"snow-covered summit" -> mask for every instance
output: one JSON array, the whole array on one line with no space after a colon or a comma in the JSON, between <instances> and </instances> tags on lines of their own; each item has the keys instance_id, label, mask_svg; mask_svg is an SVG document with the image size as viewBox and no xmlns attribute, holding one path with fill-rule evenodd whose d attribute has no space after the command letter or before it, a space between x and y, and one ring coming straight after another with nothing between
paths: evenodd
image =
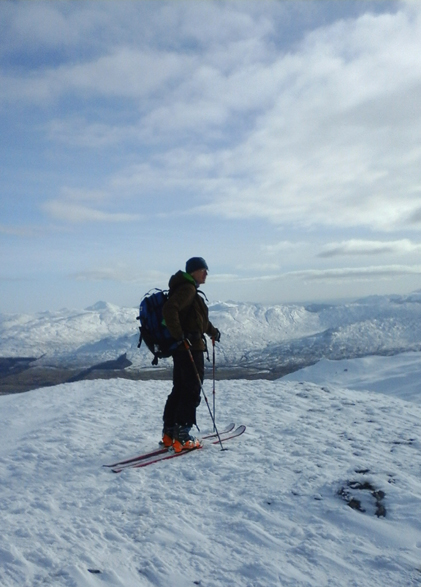
<instances>
[{"instance_id":1,"label":"snow-covered summit","mask_svg":"<svg viewBox=\"0 0 421 587\"><path fill-rule=\"evenodd\" d=\"M33 587L47 585L58 587L180 587L196 585L218 587L327 587L403 587L420 585L421 507L419 465L421 404L401 400L399 386L389 395L367 391L353 391L330 383L330 373L317 370L322 384L280 381L220 381L217 386L217 421L222 425L232 420L247 425L246 433L222 452L218 446L206 445L204 450L146 468L126 470L117 476L102 464L155 448L161 427L162 409L170 386L169 382L113 380L69 383L28 393L0 397L0 472L2 480L2 532L0 538L0 584L5 587ZM198 411L198 421L203 431L212 429L204 401ZM400 374L401 362L395 373L396 357L388 357L389 376ZM355 359L346 366L355 373L361 360ZM372 364L367 372L371 376L380 365ZM359 382L363 385L364 373L359 369Z\"/></svg>"}]
</instances>

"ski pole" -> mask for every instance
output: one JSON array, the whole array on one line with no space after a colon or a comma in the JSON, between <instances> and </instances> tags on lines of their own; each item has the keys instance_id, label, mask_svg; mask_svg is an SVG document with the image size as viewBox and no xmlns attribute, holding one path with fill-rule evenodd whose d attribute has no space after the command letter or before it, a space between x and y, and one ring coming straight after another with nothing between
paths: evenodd
<instances>
[{"instance_id":1,"label":"ski pole","mask_svg":"<svg viewBox=\"0 0 421 587\"><path fill-rule=\"evenodd\" d=\"M190 348L189 344L185 339L183 342L186 349L188 353L194 369L197 378L200 385L200 388L203 395L211 417L217 437L221 447L221 450L228 450L223 447L221 438L216 426L215 420L210 407L207 397L203 388L202 382Z\"/></svg>"},{"instance_id":2,"label":"ski pole","mask_svg":"<svg viewBox=\"0 0 421 587\"><path fill-rule=\"evenodd\" d=\"M214 424L216 421L216 415L215 400L216 396L215 391L215 339L216 338L212 337L212 341L213 351L212 356L213 354L213 412ZM214 431L216 431L215 424L214 426Z\"/></svg>"}]
</instances>

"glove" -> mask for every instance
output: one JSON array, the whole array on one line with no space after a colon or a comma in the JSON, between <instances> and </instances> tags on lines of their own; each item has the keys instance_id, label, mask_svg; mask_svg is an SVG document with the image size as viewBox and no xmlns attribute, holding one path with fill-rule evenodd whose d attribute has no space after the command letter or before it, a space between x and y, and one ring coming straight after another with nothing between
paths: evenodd
<instances>
[{"instance_id":1,"label":"glove","mask_svg":"<svg viewBox=\"0 0 421 587\"><path fill-rule=\"evenodd\" d=\"M216 329L216 333L212 337L215 342L220 342L221 336L220 330Z\"/></svg>"}]
</instances>

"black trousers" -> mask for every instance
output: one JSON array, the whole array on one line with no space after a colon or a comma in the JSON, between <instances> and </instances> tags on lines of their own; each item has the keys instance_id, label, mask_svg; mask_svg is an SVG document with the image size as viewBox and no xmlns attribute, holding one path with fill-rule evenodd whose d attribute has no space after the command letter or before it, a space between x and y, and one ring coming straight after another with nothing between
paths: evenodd
<instances>
[{"instance_id":1,"label":"black trousers","mask_svg":"<svg viewBox=\"0 0 421 587\"><path fill-rule=\"evenodd\" d=\"M176 351L173 356L173 386L172 391L167 399L163 415L164 427L171 427L176 424L184 426L193 426L196 422L196 408L199 406L201 398L201 386L199 382L190 357L188 351ZM203 382L204 376L204 355L203 351L191 351L201 382Z\"/></svg>"}]
</instances>

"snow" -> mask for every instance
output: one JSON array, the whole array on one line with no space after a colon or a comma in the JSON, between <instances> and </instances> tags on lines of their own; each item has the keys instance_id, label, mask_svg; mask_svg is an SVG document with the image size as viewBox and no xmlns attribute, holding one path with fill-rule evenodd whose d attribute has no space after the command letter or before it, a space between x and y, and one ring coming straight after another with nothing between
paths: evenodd
<instances>
[{"instance_id":1,"label":"snow","mask_svg":"<svg viewBox=\"0 0 421 587\"><path fill-rule=\"evenodd\" d=\"M421 406L417 395L421 357L420 353L393 356L322 363L296 374L297 381L221 381L216 384L217 421L221 426L231 420L248 425L244 436L226 445L229 450L222 452L219 446L207 445L204 450L152 466L115 474L101 465L155 446L161 428L161 414L170 382L130 381L120 379L84 381L0 397L0 471L2 482L0 556L0 584L5 587L172 586L240 587L306 586L405 586L421 584L421 494L420 461ZM413 401L401 399L401 386L386 383L402 377L407 365L411 371L404 388ZM197 412L202 431L212 427L204 401ZM205 394L211 399L212 381L205 381ZM351 499L358 500L363 511L349 507ZM359 390L344 387L346 376ZM385 382L385 393L380 393L380 381ZM332 376L334 366L338 372L337 381Z\"/></svg>"},{"instance_id":2,"label":"snow","mask_svg":"<svg viewBox=\"0 0 421 587\"><path fill-rule=\"evenodd\" d=\"M247 424L245 435L226 444L227 451L208 443L203 450L141 469L128 469L116 475L102 465L158 446L163 406L171 386L169 381L135 381L127 379L85 380L0 397L0 471L1 485L0 586L5 587L182 587L198 585L205 587L403 587L421 585L421 488L420 465L421 415L421 294L372 298L337 306L265 306L220 302L211 304L211 318L224 334L217 348L217 365L256 365L262 369L286 364L289 359L307 366L275 380L225 380L216 382L216 421L221 428L230 421ZM38 357L36 363L89 365L127 353L133 361L132 370L150 364L150 354L136 349L136 309L124 309L101 301L85 310L66 310L29 315L0 315L0 357ZM213 428L204 400L198 410L198 423L203 433ZM212 381L207 379L203 388L212 406Z\"/></svg>"},{"instance_id":3,"label":"snow","mask_svg":"<svg viewBox=\"0 0 421 587\"><path fill-rule=\"evenodd\" d=\"M421 294L415 292L408 296L387 296L373 297L346 304L330 305L282 305L266 306L258 304L215 302L209 305L211 321L222 331L218 362L226 368L256 368L277 373L314 363L323 358L336 360L370 355L395 354L407 351L421 351ZM134 370L150 366L151 360L150 354L144 345L138 350L138 308L121 308L103 301L83 310L64 309L56 312L43 312L33 315L0 314L0 357L31 357L35 359L31 367L76 367L85 368L126 355ZM162 365L170 365L170 361L163 360Z\"/></svg>"},{"instance_id":4,"label":"snow","mask_svg":"<svg viewBox=\"0 0 421 587\"><path fill-rule=\"evenodd\" d=\"M406 400L421 403L421 380L420 376L421 366L421 354L416 352L399 354L393 358L374 356L362 358L358 361L352 360L333 361L324 359L315 365L285 376L284 381L309 381L320 384L329 380L330 384L356 390L369 390L400 397Z\"/></svg>"}]
</instances>

